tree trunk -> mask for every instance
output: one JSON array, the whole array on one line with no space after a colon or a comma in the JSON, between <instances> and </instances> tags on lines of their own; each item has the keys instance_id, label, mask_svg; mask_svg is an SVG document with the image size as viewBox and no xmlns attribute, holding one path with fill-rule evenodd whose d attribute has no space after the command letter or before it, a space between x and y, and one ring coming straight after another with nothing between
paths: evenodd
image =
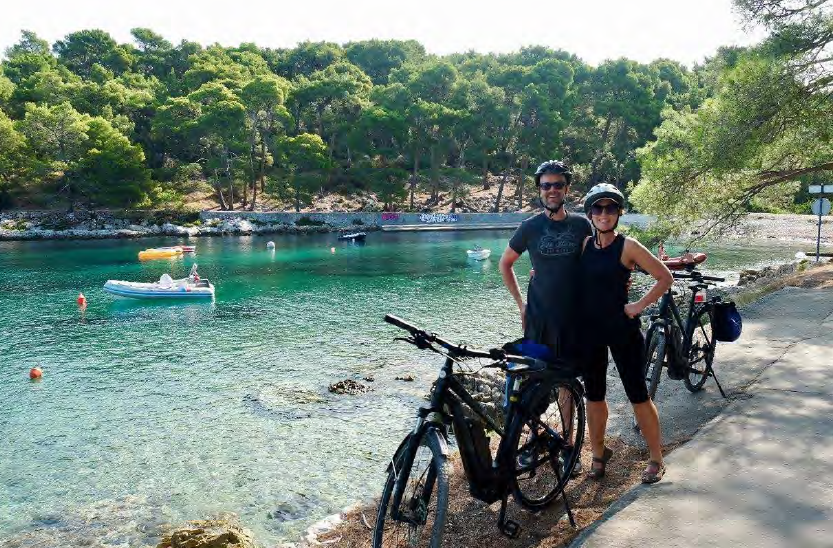
<instances>
[{"instance_id":1,"label":"tree trunk","mask_svg":"<svg viewBox=\"0 0 833 548\"><path fill-rule=\"evenodd\" d=\"M499 185L498 191L493 210L494 213L498 213L500 210L500 204L505 184L508 178L514 163L514 155L512 155L503 176Z\"/></svg>"},{"instance_id":2,"label":"tree trunk","mask_svg":"<svg viewBox=\"0 0 833 548\"><path fill-rule=\"evenodd\" d=\"M433 145L430 149L431 173L431 201L437 205L439 202L439 178L436 149L437 145Z\"/></svg>"},{"instance_id":3,"label":"tree trunk","mask_svg":"<svg viewBox=\"0 0 833 548\"><path fill-rule=\"evenodd\" d=\"M529 158L525 156L522 160L518 180L518 210L520 211L524 209L523 195L524 185L526 178L526 171L528 168Z\"/></svg>"},{"instance_id":4,"label":"tree trunk","mask_svg":"<svg viewBox=\"0 0 833 548\"><path fill-rule=\"evenodd\" d=\"M483 177L483 190L490 190L490 184L488 174L489 176L488 169L488 155L484 153L483 162L483 171L482 169Z\"/></svg>"},{"instance_id":5,"label":"tree trunk","mask_svg":"<svg viewBox=\"0 0 833 548\"><path fill-rule=\"evenodd\" d=\"M294 187L295 193L295 209L296 213L301 211L300 210L300 190L296 183Z\"/></svg>"},{"instance_id":6,"label":"tree trunk","mask_svg":"<svg viewBox=\"0 0 833 548\"><path fill-rule=\"evenodd\" d=\"M229 210L224 196L222 190L220 183L219 172L215 168L214 173L214 187L217 194L218 200L221 210Z\"/></svg>"},{"instance_id":7,"label":"tree trunk","mask_svg":"<svg viewBox=\"0 0 833 548\"><path fill-rule=\"evenodd\" d=\"M415 150L414 157L414 164L412 177L410 185L410 210L414 212L414 201L415 187L416 187L419 168L419 155Z\"/></svg>"},{"instance_id":8,"label":"tree trunk","mask_svg":"<svg viewBox=\"0 0 833 548\"><path fill-rule=\"evenodd\" d=\"M609 114L606 121L602 136L601 148L597 151L591 164L591 171L589 179L589 185L591 187L597 183L598 173L598 167L605 150L613 118L612 114Z\"/></svg>"}]
</instances>

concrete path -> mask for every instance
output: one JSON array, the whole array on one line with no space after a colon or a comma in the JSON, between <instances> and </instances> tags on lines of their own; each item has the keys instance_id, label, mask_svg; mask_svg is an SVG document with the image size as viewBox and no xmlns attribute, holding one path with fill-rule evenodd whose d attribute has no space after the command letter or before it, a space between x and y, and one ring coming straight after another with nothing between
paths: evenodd
<instances>
[{"instance_id":1,"label":"concrete path","mask_svg":"<svg viewBox=\"0 0 833 548\"><path fill-rule=\"evenodd\" d=\"M677 547L767 548L772 547L833 548L833 290L786 288L747 307L744 312L744 336L736 343L719 345L714 367L731 401L726 408L711 379L703 393L685 396L681 393L660 392L658 402L665 439L685 435L697 422L698 415L715 413L715 418L666 458L668 470L663 481L653 486L639 486L617 502L600 521L580 535L570 548ZM614 429L628 437L630 415L622 404ZM663 378L665 385L683 384Z\"/></svg>"}]
</instances>

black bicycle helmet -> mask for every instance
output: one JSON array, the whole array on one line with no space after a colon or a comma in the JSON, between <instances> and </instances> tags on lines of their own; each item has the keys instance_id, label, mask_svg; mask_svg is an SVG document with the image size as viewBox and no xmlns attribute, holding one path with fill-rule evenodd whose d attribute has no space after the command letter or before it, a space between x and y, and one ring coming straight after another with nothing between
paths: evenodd
<instances>
[{"instance_id":1,"label":"black bicycle helmet","mask_svg":"<svg viewBox=\"0 0 833 548\"><path fill-rule=\"evenodd\" d=\"M536 186L540 186L540 179L543 174L548 173L562 174L564 177L568 185L571 183L572 173L564 161L548 160L539 165L535 172L535 182Z\"/></svg>"}]
</instances>

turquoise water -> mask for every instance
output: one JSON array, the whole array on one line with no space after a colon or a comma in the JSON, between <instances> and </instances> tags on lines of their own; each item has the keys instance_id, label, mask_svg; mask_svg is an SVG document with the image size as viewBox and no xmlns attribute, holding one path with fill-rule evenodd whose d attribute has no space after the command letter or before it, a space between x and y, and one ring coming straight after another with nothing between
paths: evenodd
<instances>
[{"instance_id":1,"label":"turquoise water","mask_svg":"<svg viewBox=\"0 0 833 548\"><path fill-rule=\"evenodd\" d=\"M414 411L434 377L438 360L407 345L391 343L398 330L382 322L384 313L394 313L457 340L479 345L498 345L518 335L517 310L501 282L496 263L510 232L371 233L365 246L335 241L335 235L196 238L197 255L139 263L136 252L147 247L182 243L173 238L93 241L0 242L0 402L0 546L34 547L83 544L93 539L102 546L156 546L161 525L232 511L267 545L293 538L314 521L379 493L386 459L409 428ZM150 282L166 272L183 278L194 261L217 288L214 303L169 303L117 300L100 289L107 278ZM720 274L791 259L799 245L769 244L713 247L705 271ZM374 389L362 396L332 396L326 387L342 379L360 380ZM467 260L465 250L477 243L492 250L493 258L482 262ZM43 367L44 380L30 383L27 372L35 365ZM81 291L90 303L83 313L74 302ZM517 271L524 286L529 265L523 258ZM394 378L414 373L417 382L405 383ZM275 252L265 250L269 239L276 241Z\"/></svg>"}]
</instances>

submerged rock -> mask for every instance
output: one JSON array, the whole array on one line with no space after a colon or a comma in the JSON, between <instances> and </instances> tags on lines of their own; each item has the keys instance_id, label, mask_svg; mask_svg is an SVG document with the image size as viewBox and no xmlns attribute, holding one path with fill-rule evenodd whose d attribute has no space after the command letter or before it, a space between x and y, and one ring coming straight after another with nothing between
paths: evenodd
<instances>
[{"instance_id":1,"label":"submerged rock","mask_svg":"<svg viewBox=\"0 0 833 548\"><path fill-rule=\"evenodd\" d=\"M189 526L175 531L163 537L157 548L256 548L252 533L241 526L235 516L224 516L205 520L197 520L189 522Z\"/></svg>"},{"instance_id":2,"label":"submerged rock","mask_svg":"<svg viewBox=\"0 0 833 548\"><path fill-rule=\"evenodd\" d=\"M337 394L343 394L356 395L368 392L370 388L354 380L347 379L342 381L339 381L329 386L329 392Z\"/></svg>"}]
</instances>

